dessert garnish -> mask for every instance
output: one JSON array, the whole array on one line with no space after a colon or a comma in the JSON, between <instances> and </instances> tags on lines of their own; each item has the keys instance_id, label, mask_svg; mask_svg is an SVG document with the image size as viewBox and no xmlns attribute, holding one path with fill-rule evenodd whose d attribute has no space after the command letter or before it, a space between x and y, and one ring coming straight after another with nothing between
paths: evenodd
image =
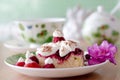
<instances>
[{"instance_id":1,"label":"dessert garnish","mask_svg":"<svg viewBox=\"0 0 120 80\"><path fill-rule=\"evenodd\" d=\"M40 68L41 67L37 62L30 60L32 59L27 58L25 61L25 63L24 67L36 68Z\"/></svg>"},{"instance_id":2,"label":"dessert garnish","mask_svg":"<svg viewBox=\"0 0 120 80\"><path fill-rule=\"evenodd\" d=\"M39 65L39 62L35 55L34 54L29 52L28 50L26 53L26 58L28 58L32 60L33 61L37 62Z\"/></svg>"},{"instance_id":3,"label":"dessert garnish","mask_svg":"<svg viewBox=\"0 0 120 80\"><path fill-rule=\"evenodd\" d=\"M49 56L53 54L54 54L54 51L55 53L58 49L58 46L54 43L47 43L40 46L42 47L38 48L37 49L36 54L40 54L42 56Z\"/></svg>"},{"instance_id":4,"label":"dessert garnish","mask_svg":"<svg viewBox=\"0 0 120 80\"><path fill-rule=\"evenodd\" d=\"M25 64L25 62L23 58L21 57L20 57L15 65L18 66L19 66L23 67Z\"/></svg>"},{"instance_id":5,"label":"dessert garnish","mask_svg":"<svg viewBox=\"0 0 120 80\"><path fill-rule=\"evenodd\" d=\"M70 52L76 50L74 49L78 47L76 42L69 40L65 40L67 41L62 41L61 44L59 52L61 57L67 56L66 55Z\"/></svg>"},{"instance_id":6,"label":"dessert garnish","mask_svg":"<svg viewBox=\"0 0 120 80\"><path fill-rule=\"evenodd\" d=\"M53 61L50 57L46 59L45 60L45 66L44 64L43 68L55 68L54 63L53 65Z\"/></svg>"},{"instance_id":7,"label":"dessert garnish","mask_svg":"<svg viewBox=\"0 0 120 80\"><path fill-rule=\"evenodd\" d=\"M87 58L89 66L90 65L92 65L101 63L107 61L105 60L109 60L111 63L116 64L115 58L115 54L117 51L117 47L114 45L110 43L108 43L105 39L100 45L96 44L92 45L94 46L88 47L88 53L86 58Z\"/></svg>"},{"instance_id":8,"label":"dessert garnish","mask_svg":"<svg viewBox=\"0 0 120 80\"><path fill-rule=\"evenodd\" d=\"M55 43L60 41L64 41L65 40L63 36L63 33L59 30L55 30L53 33L53 42Z\"/></svg>"}]
</instances>

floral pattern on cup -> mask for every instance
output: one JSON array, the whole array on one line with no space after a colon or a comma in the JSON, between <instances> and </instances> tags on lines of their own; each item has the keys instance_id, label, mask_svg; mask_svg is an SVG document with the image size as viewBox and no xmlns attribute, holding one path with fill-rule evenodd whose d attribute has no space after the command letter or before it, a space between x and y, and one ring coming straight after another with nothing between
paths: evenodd
<instances>
[{"instance_id":1,"label":"floral pattern on cup","mask_svg":"<svg viewBox=\"0 0 120 80\"><path fill-rule=\"evenodd\" d=\"M20 23L19 25L19 29L23 31L25 30L23 24Z\"/></svg>"},{"instance_id":2,"label":"floral pattern on cup","mask_svg":"<svg viewBox=\"0 0 120 80\"><path fill-rule=\"evenodd\" d=\"M32 25L30 25L26 27L29 29L32 29Z\"/></svg>"},{"instance_id":3,"label":"floral pattern on cup","mask_svg":"<svg viewBox=\"0 0 120 80\"><path fill-rule=\"evenodd\" d=\"M119 32L115 30L112 30L109 37L106 33L106 32L110 27L108 25L104 25L102 26L97 28L96 32L94 32L92 33L92 37L87 36L86 38L87 40L91 40L92 42L92 39L95 39L93 40L99 44L102 44L100 43L104 40L106 40L111 43L114 43L118 40L119 36Z\"/></svg>"},{"instance_id":4,"label":"floral pattern on cup","mask_svg":"<svg viewBox=\"0 0 120 80\"><path fill-rule=\"evenodd\" d=\"M19 23L19 30L21 31L21 35L20 36L25 40L28 42L33 43L38 43L42 44L47 42L51 42L52 40L52 35L50 35L48 30L46 28L46 24L37 24L33 25L25 26L21 23ZM41 29L40 32L36 33L36 36L30 37L25 34L26 28L25 28L26 26L28 30L32 29L33 27L34 25L36 29L37 28ZM53 27L53 28L57 28L58 27ZM38 39L33 38L35 37ZM54 24L50 25L52 26ZM54 25L55 26L55 23Z\"/></svg>"}]
</instances>

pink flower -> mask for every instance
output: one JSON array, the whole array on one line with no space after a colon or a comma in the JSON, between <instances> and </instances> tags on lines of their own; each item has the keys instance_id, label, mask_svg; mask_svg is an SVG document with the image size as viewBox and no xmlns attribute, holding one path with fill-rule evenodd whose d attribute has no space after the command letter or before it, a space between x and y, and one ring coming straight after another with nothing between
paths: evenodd
<instances>
[{"instance_id":1,"label":"pink flower","mask_svg":"<svg viewBox=\"0 0 120 80\"><path fill-rule=\"evenodd\" d=\"M116 46L112 44L107 42L107 41L104 40L99 47L98 44L94 44L93 46L89 47L88 48L88 55L90 56L88 60L88 64L91 65L97 64L107 61L105 60L109 60L111 63L116 64L115 59L115 54L117 51L117 47Z\"/></svg>"}]
</instances>

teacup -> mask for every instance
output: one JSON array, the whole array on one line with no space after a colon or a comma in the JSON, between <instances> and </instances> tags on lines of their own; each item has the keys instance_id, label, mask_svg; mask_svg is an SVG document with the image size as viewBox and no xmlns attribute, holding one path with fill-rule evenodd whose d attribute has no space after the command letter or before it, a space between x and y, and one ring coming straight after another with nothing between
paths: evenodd
<instances>
[{"instance_id":1,"label":"teacup","mask_svg":"<svg viewBox=\"0 0 120 80\"><path fill-rule=\"evenodd\" d=\"M29 43L33 43L42 44L47 42L51 42L52 40L52 34L55 29L62 29L63 25L64 25L65 19L63 18L50 18L46 19L32 20L15 21L14 31L14 35L18 40L23 41Z\"/></svg>"}]
</instances>

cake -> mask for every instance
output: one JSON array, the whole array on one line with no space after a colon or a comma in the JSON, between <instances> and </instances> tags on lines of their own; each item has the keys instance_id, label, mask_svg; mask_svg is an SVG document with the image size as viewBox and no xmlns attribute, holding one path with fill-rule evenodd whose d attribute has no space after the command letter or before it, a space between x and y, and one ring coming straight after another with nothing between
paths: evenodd
<instances>
[{"instance_id":1,"label":"cake","mask_svg":"<svg viewBox=\"0 0 120 80\"><path fill-rule=\"evenodd\" d=\"M68 68L77 67L84 66L84 62L83 51L80 47L80 44L77 42L70 40L65 40L61 31L59 30L57 30L53 32L53 41L49 43L46 43L42 45L38 48L37 49L35 53L36 54L30 53L32 52L27 51L25 55L25 59L24 59L20 57L17 62L16 65L17 66L23 67L34 68Z\"/></svg>"},{"instance_id":2,"label":"cake","mask_svg":"<svg viewBox=\"0 0 120 80\"><path fill-rule=\"evenodd\" d=\"M39 63L42 67L43 66L50 62L51 65L52 63L55 67L56 68L66 68L75 67L84 66L83 52L80 48L80 44L74 41L70 40L65 40L61 31L57 30L53 32L53 42L44 44L40 46L41 47L37 49L36 53L37 59L38 57Z\"/></svg>"}]
</instances>

